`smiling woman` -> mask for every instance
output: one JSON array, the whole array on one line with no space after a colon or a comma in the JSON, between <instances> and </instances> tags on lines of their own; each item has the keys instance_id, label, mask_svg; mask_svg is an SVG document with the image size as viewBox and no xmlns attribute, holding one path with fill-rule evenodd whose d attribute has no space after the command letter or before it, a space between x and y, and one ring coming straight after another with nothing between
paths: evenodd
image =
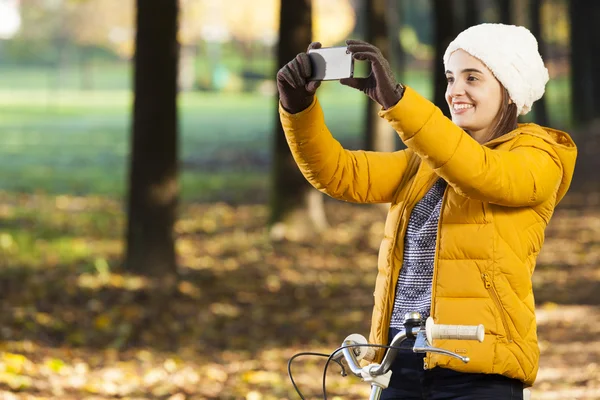
<instances>
[{"instance_id":1,"label":"smiling woman","mask_svg":"<svg viewBox=\"0 0 600 400\"><path fill-rule=\"evenodd\" d=\"M462 128L481 144L514 130L517 126L517 111L516 106L510 98L506 89L496 78L490 70L482 62L465 51L460 49L451 54L447 66L446 75L448 83L446 94L446 100L450 109L453 122Z\"/></svg>"},{"instance_id":2,"label":"smiling woman","mask_svg":"<svg viewBox=\"0 0 600 400\"><path fill-rule=\"evenodd\" d=\"M303 52L279 71L280 115L289 146L302 173L313 186L336 199L361 203L391 203L380 249L370 340L372 344L385 345L404 327L404 316L415 311L442 324L486 326L484 343L465 344L450 340L436 340L432 345L470 357L469 364L441 355L406 354L394 361L392 380L381 399L422 398L426 392L429 399L523 399L523 389L535 382L540 354L536 334L535 306L531 278L550 217L570 186L577 152L575 145L567 133L533 124L516 124L517 116L527 113L544 92L549 74L538 51L536 38L525 28L500 24L481 24L463 31L447 48L444 59L447 81L446 101L451 110L452 122L434 105L410 87L397 83L388 63L377 47L363 41L347 40L347 49L355 59L369 61L372 72L368 77L341 79L341 84L360 90L382 106L380 114L396 131L408 149L391 153L345 150L327 128L313 82L307 83L312 71ZM380 363L383 355L379 351L375 361Z\"/></svg>"}]
</instances>

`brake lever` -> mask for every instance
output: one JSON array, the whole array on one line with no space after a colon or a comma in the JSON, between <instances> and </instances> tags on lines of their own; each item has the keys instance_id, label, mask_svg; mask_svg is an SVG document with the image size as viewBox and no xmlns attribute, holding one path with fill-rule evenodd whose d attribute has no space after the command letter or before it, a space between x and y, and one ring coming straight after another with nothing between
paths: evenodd
<instances>
[{"instance_id":1,"label":"brake lever","mask_svg":"<svg viewBox=\"0 0 600 400\"><path fill-rule=\"evenodd\" d=\"M470 361L469 357L465 357L447 350L434 347L430 346L427 340L426 332L422 330L417 333L417 337L414 344L413 348L413 352L418 353L424 353L428 352L432 353L436 353L453 357L457 358L466 364Z\"/></svg>"}]
</instances>

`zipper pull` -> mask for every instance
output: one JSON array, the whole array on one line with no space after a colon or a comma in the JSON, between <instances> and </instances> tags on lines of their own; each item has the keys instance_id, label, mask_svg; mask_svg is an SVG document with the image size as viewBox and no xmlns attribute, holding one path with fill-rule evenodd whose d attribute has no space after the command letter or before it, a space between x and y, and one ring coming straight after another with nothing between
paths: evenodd
<instances>
[{"instance_id":1,"label":"zipper pull","mask_svg":"<svg viewBox=\"0 0 600 400\"><path fill-rule=\"evenodd\" d=\"M485 287L486 289L490 289L492 287L491 280L489 278L488 274L484 273L483 272L482 277L484 281Z\"/></svg>"}]
</instances>

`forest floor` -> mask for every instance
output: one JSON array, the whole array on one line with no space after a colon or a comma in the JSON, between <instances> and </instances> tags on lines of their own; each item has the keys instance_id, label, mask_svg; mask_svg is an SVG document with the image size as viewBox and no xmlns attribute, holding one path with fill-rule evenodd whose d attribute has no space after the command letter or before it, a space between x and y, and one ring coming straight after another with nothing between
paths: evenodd
<instances>
[{"instance_id":1,"label":"forest floor","mask_svg":"<svg viewBox=\"0 0 600 400\"><path fill-rule=\"evenodd\" d=\"M120 202L92 196L76 197L0 192L0 308L0 399L219 399L298 399L287 375L287 360L301 351L332 352L350 332L368 335L378 248L385 216L383 208L326 202L331 227L322 235L304 243L272 242L265 228L269 209L263 205L183 204L176 228L180 276L175 284L122 273L118 267L122 251L124 216ZM600 399L600 208L597 204L575 207L567 205L558 209L547 231L547 237L533 280L537 304L538 330L541 352L540 368L532 399ZM307 399L320 399L324 358L301 357L294 361L293 377ZM368 397L368 386L353 378L341 378L337 365L331 365L326 379L329 399L359 399Z\"/></svg>"}]
</instances>

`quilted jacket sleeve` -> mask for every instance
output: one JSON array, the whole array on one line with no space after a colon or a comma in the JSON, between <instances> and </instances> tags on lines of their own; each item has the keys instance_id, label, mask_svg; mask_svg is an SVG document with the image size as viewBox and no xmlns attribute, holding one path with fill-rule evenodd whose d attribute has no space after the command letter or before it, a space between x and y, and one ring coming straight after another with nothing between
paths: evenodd
<instances>
[{"instance_id":1,"label":"quilted jacket sleeve","mask_svg":"<svg viewBox=\"0 0 600 400\"><path fill-rule=\"evenodd\" d=\"M543 202L555 194L562 178L562 164L552 145L540 138L524 135L524 139L517 140L510 151L491 149L480 144L450 120L432 103L407 87L403 98L395 107L379 112L398 132L404 143L426 162L458 192L464 196L506 206L533 206Z\"/></svg>"},{"instance_id":2,"label":"quilted jacket sleeve","mask_svg":"<svg viewBox=\"0 0 600 400\"><path fill-rule=\"evenodd\" d=\"M316 97L313 103L308 109L292 115L279 106L280 119L289 145L294 158L305 178L317 189L336 199L352 202L365 203L380 203L391 202L405 172L410 158L413 153L410 149L390 153L346 150L332 135L326 126L322 110Z\"/></svg>"}]
</instances>

